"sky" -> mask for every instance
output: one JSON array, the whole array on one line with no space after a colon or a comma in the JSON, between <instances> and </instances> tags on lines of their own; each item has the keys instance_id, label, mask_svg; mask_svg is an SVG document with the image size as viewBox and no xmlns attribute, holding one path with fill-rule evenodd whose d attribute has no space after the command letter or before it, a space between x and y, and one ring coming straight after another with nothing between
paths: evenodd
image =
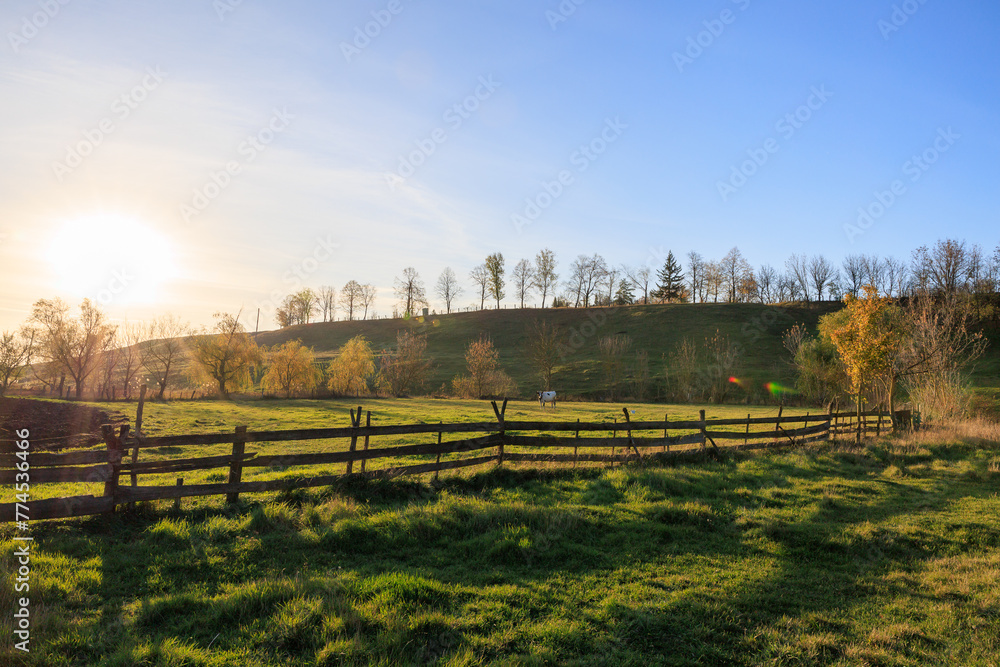
<instances>
[{"instance_id":1,"label":"sky","mask_svg":"<svg viewBox=\"0 0 1000 667\"><path fill-rule=\"evenodd\" d=\"M823 254L837 263L853 252L907 257L914 247L950 237L991 250L1000 244L997 195L1000 178L1000 4L985 0L919 0L612 2L596 0L367 1L345 2L242 0L4 0L0 16L0 331L21 326L37 299L59 297L73 306L90 297L114 320L140 321L170 312L197 327L211 325L214 312L241 312L247 327L274 328L273 307L290 291L356 281L378 287L377 315L393 313L393 280L411 265L420 273L434 309L443 308L432 287L445 266L455 269L465 289L456 306L479 305L467 273L490 253L502 252L508 268L546 247L554 251L563 277L575 256L599 253L611 264L661 266L668 251L717 259L737 246L753 265L782 266L791 253Z\"/></svg>"}]
</instances>

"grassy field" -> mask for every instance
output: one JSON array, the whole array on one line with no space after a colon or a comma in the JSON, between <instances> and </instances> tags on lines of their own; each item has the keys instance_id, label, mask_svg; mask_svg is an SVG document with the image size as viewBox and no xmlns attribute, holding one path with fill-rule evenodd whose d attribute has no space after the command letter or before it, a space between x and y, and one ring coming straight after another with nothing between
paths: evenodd
<instances>
[{"instance_id":1,"label":"grassy field","mask_svg":"<svg viewBox=\"0 0 1000 667\"><path fill-rule=\"evenodd\" d=\"M252 400L217 401L209 400L148 402L144 409L143 432L149 436L233 432L236 426L245 425L251 431L346 427L350 425L350 410L361 405L365 411L372 411L372 425L427 423L493 422L495 417L488 401L420 398L416 399ZM536 401L509 401L506 413L507 420L536 420L612 422L623 419L622 407L629 406L632 421L661 420L667 415L673 420L695 420L699 418L699 407L687 405L638 404L580 402L560 402L557 408L541 409ZM349 439L270 443L251 443L246 452L261 455L303 454L348 450ZM272 467L251 467L244 472L244 481L266 480L292 476L333 475L344 472L344 463L290 468ZM206 456L222 456L231 453L231 444L196 447L162 447L143 450L139 460L144 462ZM179 476L188 484L225 482L228 468L213 470L164 475L144 475L139 482L143 485L172 485ZM32 492L36 499L82 495L102 495L104 484L39 484ZM755 406L711 406L706 409L706 418L775 417L778 408ZM436 434L372 437L371 448L436 442ZM369 461L369 470L393 466L434 462L434 455ZM134 427L134 403L88 403L110 413L122 413ZM218 499L206 497L184 500L194 507L219 505ZM808 408L787 408L785 416L809 413ZM545 453L572 452L568 450L547 448ZM455 435L448 436L448 440L471 436ZM661 435L636 431L634 435ZM676 431L672 435L695 431ZM767 430L762 425L753 430ZM442 460L454 458L446 454Z\"/></svg>"},{"instance_id":2,"label":"grassy field","mask_svg":"<svg viewBox=\"0 0 1000 667\"><path fill-rule=\"evenodd\" d=\"M670 467L492 469L430 481L352 482L305 492L245 497L234 507L187 503L180 512L141 505L131 514L35 524L31 575L32 653L15 652L5 627L0 662L13 665L160 665L679 664L995 665L1000 651L1000 460L996 425L970 431L927 432L909 440L884 440L856 450L820 447ZM345 423L346 403L302 407L232 403L151 404L147 422L160 433L228 429L240 421L253 427ZM0 527L0 615L9 620L14 602L14 532ZM363 401L366 407L394 422L431 414L432 403ZM560 417L612 415L615 405L559 405ZM483 420L485 403L452 404L451 419ZM539 410L516 402L507 409L510 418Z\"/></svg>"}]
</instances>

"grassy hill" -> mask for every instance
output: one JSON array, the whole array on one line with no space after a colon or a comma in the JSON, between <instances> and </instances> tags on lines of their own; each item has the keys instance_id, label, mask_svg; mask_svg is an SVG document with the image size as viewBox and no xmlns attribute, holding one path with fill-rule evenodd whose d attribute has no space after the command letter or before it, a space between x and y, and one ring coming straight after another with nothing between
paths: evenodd
<instances>
[{"instance_id":1,"label":"grassy hill","mask_svg":"<svg viewBox=\"0 0 1000 667\"><path fill-rule=\"evenodd\" d=\"M270 346L296 339L313 348L319 358L328 361L349 338L362 333L376 349L393 348L398 331L409 330L428 337L427 353L434 363L427 387L433 391L465 370L464 354L468 344L482 333L489 335L500 353L501 366L517 381L521 395L529 395L540 388L525 352L529 329L533 320L549 321L559 329L565 355L555 370L554 389L567 396L598 397L601 389L598 342L603 336L626 333L632 341L632 353L643 349L648 353L654 397L663 380L667 360L677 344L686 337L699 342L718 331L741 347L744 363L741 375L758 399L764 382L795 383L781 339L783 333L798 322L814 330L820 316L841 307L839 301L775 306L752 304L689 304L636 306L615 308L492 310L431 316L422 318L308 324L257 334L257 343Z\"/></svg>"}]
</instances>

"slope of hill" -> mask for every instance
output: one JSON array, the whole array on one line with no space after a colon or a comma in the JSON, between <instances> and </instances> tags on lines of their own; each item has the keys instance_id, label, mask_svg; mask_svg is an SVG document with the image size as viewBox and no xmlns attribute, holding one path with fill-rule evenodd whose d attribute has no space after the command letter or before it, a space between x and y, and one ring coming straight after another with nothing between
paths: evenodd
<instances>
[{"instance_id":1,"label":"slope of hill","mask_svg":"<svg viewBox=\"0 0 1000 667\"><path fill-rule=\"evenodd\" d=\"M555 370L554 388L565 396L599 397L602 385L600 368L599 339L610 334L626 334L631 340L631 354L644 349L649 355L649 370L655 398L657 386L662 385L668 358L684 337L699 342L719 331L740 347L743 359L741 378L758 398L766 381L792 385L795 379L781 340L783 332L799 322L814 330L820 315L839 309L840 302L777 305L772 307L756 304L690 304L635 306L613 308L492 310L431 316L423 318L305 324L256 335L258 344L270 346L297 339L314 350L320 359L331 359L342 344L355 335L364 335L376 350L394 348L397 331L408 330L427 336L427 352L433 363L427 387L433 391L465 370L464 354L468 344L482 333L490 337L499 351L501 365L518 383L521 395L529 395L539 388L534 370L525 355L529 332L533 320L552 322L560 331L562 356Z\"/></svg>"}]
</instances>

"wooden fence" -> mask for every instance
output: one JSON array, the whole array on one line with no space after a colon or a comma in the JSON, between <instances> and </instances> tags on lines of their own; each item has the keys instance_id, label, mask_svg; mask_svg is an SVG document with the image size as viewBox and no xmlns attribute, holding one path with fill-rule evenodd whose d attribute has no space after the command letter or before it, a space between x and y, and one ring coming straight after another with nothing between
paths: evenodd
<instances>
[{"instance_id":1,"label":"wooden fence","mask_svg":"<svg viewBox=\"0 0 1000 667\"><path fill-rule=\"evenodd\" d=\"M352 475L379 478L438 473L447 470L509 462L555 462L575 465L584 462L619 463L648 456L699 456L720 449L719 441L728 449L797 445L821 440L856 439L891 428L887 412L864 412L859 421L854 413L830 411L814 415L774 417L706 420L704 409L697 420L632 422L628 408L623 408L624 420L611 422L506 421L507 401L491 403L496 421L470 423L371 425L371 411L362 426L362 409L351 410L351 427L249 432L243 425L229 433L134 437L126 424L116 432L112 426L103 427L104 449L75 451L19 453L16 442L0 442L0 485L15 485L29 481L29 488L41 483L104 483L101 496L86 495L0 504L0 522L62 518L112 512L123 503L170 499L225 494L229 503L236 503L241 493L255 493L330 485ZM299 454L272 454L246 451L249 444L317 440L349 440L346 450ZM263 467L282 469L325 464L344 464L342 473L243 482L244 470ZM228 468L228 479L223 483L184 485L180 478L175 485L138 485L139 477ZM139 462L140 451L166 447L192 448L230 443L231 453L219 455ZM372 447L372 437L424 434L434 437L431 443ZM427 462L392 466L393 460L403 457L426 457ZM368 463L387 458L391 466L370 470ZM455 434L466 436L448 441L444 437Z\"/></svg>"}]
</instances>

